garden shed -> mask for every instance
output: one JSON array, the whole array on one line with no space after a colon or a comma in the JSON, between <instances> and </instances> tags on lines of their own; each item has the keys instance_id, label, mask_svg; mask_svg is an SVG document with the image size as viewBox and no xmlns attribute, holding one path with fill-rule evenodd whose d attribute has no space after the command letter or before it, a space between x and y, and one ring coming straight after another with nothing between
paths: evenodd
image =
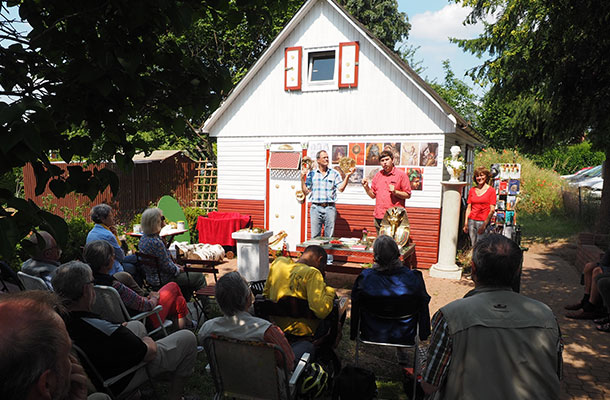
<instances>
[{"instance_id":1,"label":"garden shed","mask_svg":"<svg viewBox=\"0 0 610 400\"><path fill-rule=\"evenodd\" d=\"M473 149L483 141L463 118L402 60L376 38L341 6L332 0L308 0L205 124L202 129L217 140L218 158L218 211L235 211L251 215L255 226L288 233L287 240L290 250L310 237L309 199L301 200L297 193L300 188L300 162L305 155L314 159L318 150L328 151L333 168L338 168L338 160L344 155L356 160L357 169L345 191L338 196L335 237L360 237L363 227L374 233L373 207L375 202L367 196L360 183L363 176L372 176L380 169L378 155L384 149L391 149L395 155L395 164L408 173L414 190L406 205L419 268L428 268L437 261L441 214L442 180L449 178L442 163L452 145L459 145L467 161L473 161ZM471 164L465 176L470 176Z\"/></svg>"},{"instance_id":2,"label":"garden shed","mask_svg":"<svg viewBox=\"0 0 610 400\"><path fill-rule=\"evenodd\" d=\"M57 208L53 211L64 217L63 207L73 210L79 206L89 206L104 202L111 205L117 210L120 221L128 221L137 213L141 212L152 203L156 204L163 195L173 195L182 206L189 206L193 198L195 179L198 163L181 150L156 150L147 156L143 153L136 154L133 159L134 167L130 172L121 171L115 162L106 162L84 166L84 171L91 171L95 168L99 169L107 168L115 172L119 179L119 193L114 197L108 187L91 202L88 197L74 193L58 199L54 197L48 186L40 196L35 195L36 181L32 166L28 164L24 169L24 185L25 197L32 200L39 206L43 206L47 198ZM83 165L75 163L54 162L52 163L65 170L72 165Z\"/></svg>"}]
</instances>

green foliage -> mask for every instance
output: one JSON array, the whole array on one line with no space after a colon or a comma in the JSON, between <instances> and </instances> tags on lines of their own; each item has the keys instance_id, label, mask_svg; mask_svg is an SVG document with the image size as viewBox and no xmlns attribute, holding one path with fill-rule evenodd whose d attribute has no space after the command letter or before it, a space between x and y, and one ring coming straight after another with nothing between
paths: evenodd
<instances>
[{"instance_id":1,"label":"green foliage","mask_svg":"<svg viewBox=\"0 0 610 400\"><path fill-rule=\"evenodd\" d=\"M444 83L438 83L434 81L430 84L437 93L463 117L473 125L476 130L478 117L479 108L477 104L478 99L469 86L463 81L457 78L451 68L449 60L443 60L443 68L445 72Z\"/></svg>"},{"instance_id":2,"label":"green foliage","mask_svg":"<svg viewBox=\"0 0 610 400\"><path fill-rule=\"evenodd\" d=\"M14 194L15 197L23 198L23 173L21 168L13 168L12 170L1 175L0 176L0 189L4 189Z\"/></svg>"},{"instance_id":3,"label":"green foliage","mask_svg":"<svg viewBox=\"0 0 610 400\"><path fill-rule=\"evenodd\" d=\"M485 166L489 168L493 163L517 163L521 164L521 181L520 194L515 208L518 222L522 215L543 215L547 216L563 214L562 182L556 172L538 167L532 160L521 154L516 151L506 151L508 150L497 151L493 149L482 149L475 155L475 166Z\"/></svg>"},{"instance_id":4,"label":"green foliage","mask_svg":"<svg viewBox=\"0 0 610 400\"><path fill-rule=\"evenodd\" d=\"M585 167L600 165L605 159L605 153L598 151L592 151L590 142L586 141L579 144L568 146L558 146L544 151L544 153L532 157L536 164L543 168L555 170L561 175L571 174Z\"/></svg>"},{"instance_id":5,"label":"green foliage","mask_svg":"<svg viewBox=\"0 0 610 400\"><path fill-rule=\"evenodd\" d=\"M87 235L94 225L93 223L89 222L82 216L76 216L67 220L68 232L68 239L66 245L62 247L62 251L61 262L64 263L73 260L82 259L82 248L86 242Z\"/></svg>"},{"instance_id":6,"label":"green foliage","mask_svg":"<svg viewBox=\"0 0 610 400\"><path fill-rule=\"evenodd\" d=\"M197 224L197 220L199 216L206 216L207 214L204 209L195 207L184 207L183 209L186 219L186 221L189 227L189 231L191 240L191 243L198 243L198 232L196 228Z\"/></svg>"},{"instance_id":7,"label":"green foliage","mask_svg":"<svg viewBox=\"0 0 610 400\"><path fill-rule=\"evenodd\" d=\"M398 4L396 0L338 0L338 3L342 5L355 17L363 24L379 39L388 47L392 50L395 50L398 43L406 41L411 25L408 21L408 16L403 12L398 12Z\"/></svg>"}]
</instances>

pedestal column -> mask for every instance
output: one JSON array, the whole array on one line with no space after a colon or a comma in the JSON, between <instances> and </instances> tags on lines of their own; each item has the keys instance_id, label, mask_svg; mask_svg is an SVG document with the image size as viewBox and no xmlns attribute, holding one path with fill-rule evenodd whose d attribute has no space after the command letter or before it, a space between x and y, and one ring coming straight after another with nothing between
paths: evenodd
<instances>
[{"instance_id":1,"label":"pedestal column","mask_svg":"<svg viewBox=\"0 0 610 400\"><path fill-rule=\"evenodd\" d=\"M232 238L236 240L237 246L237 267L240 274L249 282L267 279L269 271L269 259L268 240L273 234L272 230L261 233L254 233L246 231L238 231L232 233Z\"/></svg>"},{"instance_id":2,"label":"pedestal column","mask_svg":"<svg viewBox=\"0 0 610 400\"><path fill-rule=\"evenodd\" d=\"M456 181L442 181L443 189L442 211L441 218L441 228L439 245L438 262L431 267L429 276L443 278L460 280L462 271L455 262L457 245L460 212L461 198L461 189L468 183Z\"/></svg>"}]
</instances>

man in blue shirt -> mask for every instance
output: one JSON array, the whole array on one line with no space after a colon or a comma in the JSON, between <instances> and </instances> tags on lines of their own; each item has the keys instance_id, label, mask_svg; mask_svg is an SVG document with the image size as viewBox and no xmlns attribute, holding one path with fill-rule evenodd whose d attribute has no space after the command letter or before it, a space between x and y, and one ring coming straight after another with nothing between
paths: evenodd
<instances>
[{"instance_id":1,"label":"man in blue shirt","mask_svg":"<svg viewBox=\"0 0 610 400\"><path fill-rule=\"evenodd\" d=\"M310 172L306 165L302 170L301 182L302 190L305 195L311 194L310 200L311 202L310 214L311 228L311 237L314 238L322 235L322 226L324 226L324 237L333 237L336 214L336 209L335 205L337 197L337 191L343 192L355 168L350 169L343 180L337 171L329 167L329 157L326 151L322 150L316 154L318 168ZM329 254L328 263L332 264L332 256Z\"/></svg>"}]
</instances>

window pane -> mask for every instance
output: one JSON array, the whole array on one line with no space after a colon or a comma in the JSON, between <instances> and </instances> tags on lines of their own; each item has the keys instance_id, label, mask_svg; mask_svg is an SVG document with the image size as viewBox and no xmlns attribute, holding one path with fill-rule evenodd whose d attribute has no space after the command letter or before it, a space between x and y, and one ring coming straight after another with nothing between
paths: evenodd
<instances>
[{"instance_id":1,"label":"window pane","mask_svg":"<svg viewBox=\"0 0 610 400\"><path fill-rule=\"evenodd\" d=\"M334 52L329 53L324 53L312 54L310 55L312 62L310 63L311 73L311 81L318 81L333 80L334 76L335 61L335 57Z\"/></svg>"}]
</instances>

